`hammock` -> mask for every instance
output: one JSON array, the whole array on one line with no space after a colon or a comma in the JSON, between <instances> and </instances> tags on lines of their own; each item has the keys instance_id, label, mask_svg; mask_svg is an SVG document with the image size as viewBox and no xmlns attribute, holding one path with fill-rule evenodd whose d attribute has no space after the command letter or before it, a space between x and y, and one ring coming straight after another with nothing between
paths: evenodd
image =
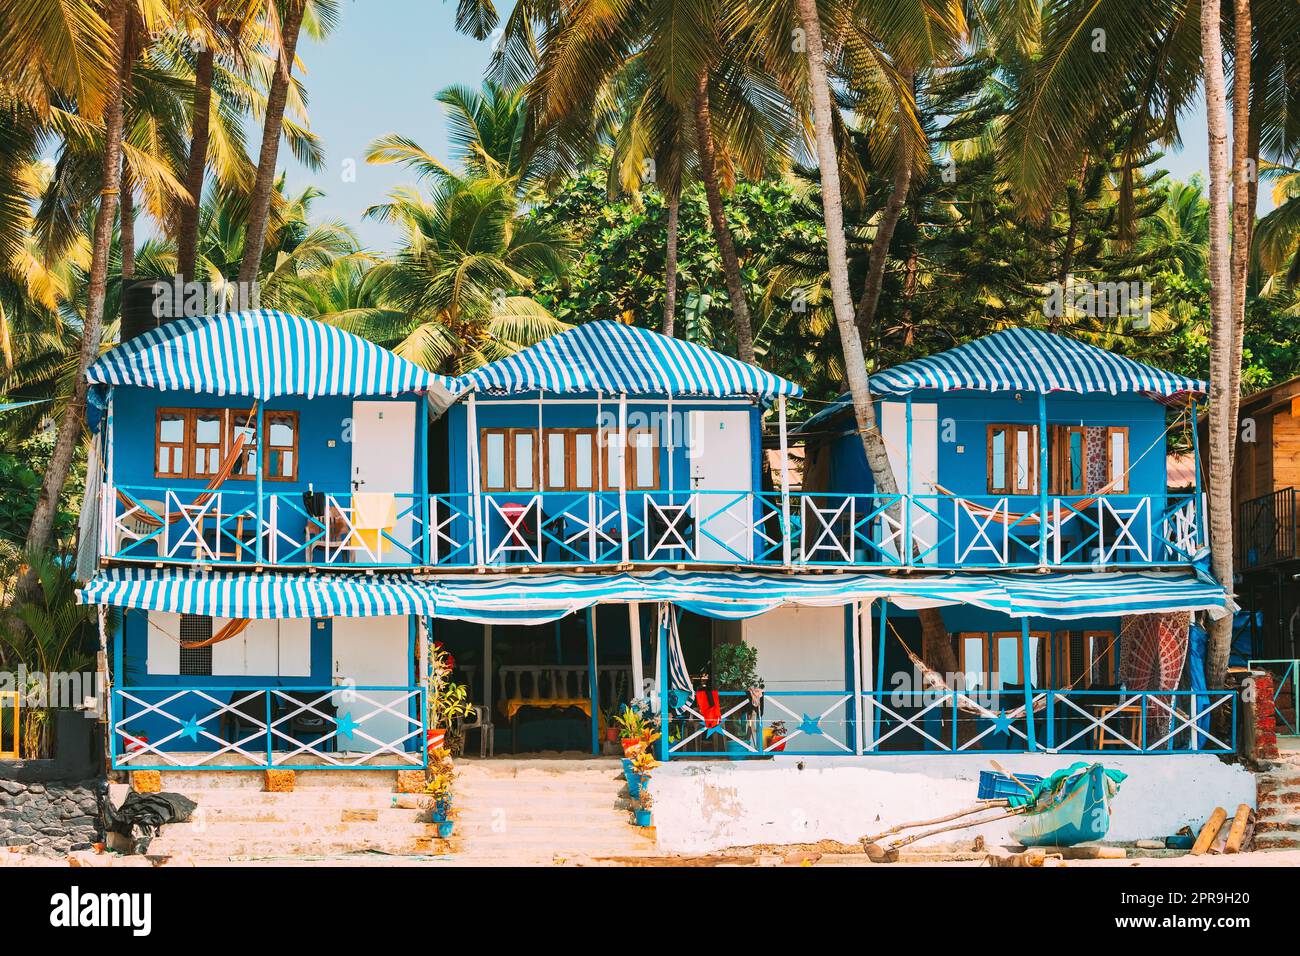
<instances>
[{"instance_id":1,"label":"hammock","mask_svg":"<svg viewBox=\"0 0 1300 956\"><path fill-rule=\"evenodd\" d=\"M232 619L210 638L199 641L178 641L180 648L192 649L210 646L238 636L250 625L251 619L244 618L240 619Z\"/></svg>"},{"instance_id":2,"label":"hammock","mask_svg":"<svg viewBox=\"0 0 1300 956\"><path fill-rule=\"evenodd\" d=\"M195 508L203 508L211 501L215 494L230 476L239 460L247 442L247 428L256 412L256 408L250 415L244 429L240 431L217 472L208 482L203 493L198 496L188 507ZM119 501L129 509L137 509L137 513L131 515L131 519L150 527L159 528L176 520L179 516L163 518L155 516L141 504L118 490L116 494Z\"/></svg>"},{"instance_id":3,"label":"hammock","mask_svg":"<svg viewBox=\"0 0 1300 956\"><path fill-rule=\"evenodd\" d=\"M1041 523L1042 516L1035 512L1025 513L1010 512L1007 508L982 506L972 502L965 496L952 491L934 482L929 482L935 491L944 496L962 500L964 506L973 516L992 520L1007 526L1026 525L1036 525ZM1115 478L1089 497L1069 505L1072 510L1079 511L1092 506L1104 495L1108 494L1113 487L1121 482L1121 478Z\"/></svg>"}]
</instances>

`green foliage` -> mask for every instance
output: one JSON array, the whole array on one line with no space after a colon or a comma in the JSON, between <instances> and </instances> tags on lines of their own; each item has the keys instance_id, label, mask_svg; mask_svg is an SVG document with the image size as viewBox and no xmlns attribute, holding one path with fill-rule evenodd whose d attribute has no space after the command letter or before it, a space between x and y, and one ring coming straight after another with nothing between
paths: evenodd
<instances>
[{"instance_id":1,"label":"green foliage","mask_svg":"<svg viewBox=\"0 0 1300 956\"><path fill-rule=\"evenodd\" d=\"M764 687L764 683L757 673L758 650L742 640L735 643L717 644L713 651L714 682L717 689L725 691L737 691Z\"/></svg>"}]
</instances>

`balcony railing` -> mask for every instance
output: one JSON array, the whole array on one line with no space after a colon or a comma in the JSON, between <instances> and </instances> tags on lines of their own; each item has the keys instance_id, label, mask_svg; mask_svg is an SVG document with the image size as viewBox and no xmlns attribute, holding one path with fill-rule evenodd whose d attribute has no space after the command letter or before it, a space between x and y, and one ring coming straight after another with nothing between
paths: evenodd
<instances>
[{"instance_id":1,"label":"balcony railing","mask_svg":"<svg viewBox=\"0 0 1300 956\"><path fill-rule=\"evenodd\" d=\"M330 768L422 768L426 763L424 690L416 686L213 686L114 687L111 697L111 766L115 769L222 769L291 766L297 769Z\"/></svg>"},{"instance_id":2,"label":"balcony railing","mask_svg":"<svg viewBox=\"0 0 1300 956\"><path fill-rule=\"evenodd\" d=\"M903 691L854 692L849 690L766 690L756 705L748 692L720 692L717 713L709 713L690 700L667 719L668 758L719 756L753 758L777 755L809 756L958 753L1026 753L1097 754L1233 753L1236 749L1236 693L1229 691L1034 690L1031 714L1023 692Z\"/></svg>"},{"instance_id":3,"label":"balcony railing","mask_svg":"<svg viewBox=\"0 0 1300 956\"><path fill-rule=\"evenodd\" d=\"M1239 507L1237 531L1237 558L1243 568L1261 567L1296 559L1300 554L1297 550L1297 540L1300 535L1300 516L1297 511L1297 489L1285 488L1273 493L1242 502Z\"/></svg>"},{"instance_id":4,"label":"balcony railing","mask_svg":"<svg viewBox=\"0 0 1300 956\"><path fill-rule=\"evenodd\" d=\"M1132 568L1188 565L1203 555L1207 547L1200 499L1191 495L1129 495L1037 497L804 493L681 490L455 494L262 493L246 490L212 492L143 486L105 487L101 503L101 555L110 559L193 564L298 567L485 568L659 565L974 570L1041 568Z\"/></svg>"}]
</instances>

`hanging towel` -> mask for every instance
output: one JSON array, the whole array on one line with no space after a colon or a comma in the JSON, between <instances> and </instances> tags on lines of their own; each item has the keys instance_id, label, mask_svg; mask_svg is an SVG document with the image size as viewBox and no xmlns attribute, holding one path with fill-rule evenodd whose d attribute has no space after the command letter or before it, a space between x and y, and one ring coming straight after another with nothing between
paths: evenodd
<instances>
[{"instance_id":1,"label":"hanging towel","mask_svg":"<svg viewBox=\"0 0 1300 956\"><path fill-rule=\"evenodd\" d=\"M721 719L721 705L716 691L700 690L695 692L696 707L704 721L706 730L713 731L719 726Z\"/></svg>"},{"instance_id":2,"label":"hanging towel","mask_svg":"<svg viewBox=\"0 0 1300 956\"><path fill-rule=\"evenodd\" d=\"M355 537L373 555L377 557L381 554L381 544L383 532L392 530L396 523L396 500L393 493L385 492L358 492L353 495L353 524Z\"/></svg>"}]
</instances>

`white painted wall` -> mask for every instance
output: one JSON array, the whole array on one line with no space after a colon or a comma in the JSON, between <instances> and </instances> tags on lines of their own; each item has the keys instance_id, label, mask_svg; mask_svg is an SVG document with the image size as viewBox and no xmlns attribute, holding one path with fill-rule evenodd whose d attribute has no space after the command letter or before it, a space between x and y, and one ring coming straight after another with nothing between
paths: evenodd
<instances>
[{"instance_id":1,"label":"white painted wall","mask_svg":"<svg viewBox=\"0 0 1300 956\"><path fill-rule=\"evenodd\" d=\"M974 804L979 771L989 769L988 757L959 755L873 757L785 758L752 762L678 761L659 766L653 775L654 817L659 848L667 852L696 853L750 845L803 843L826 839L849 843L901 823L942 816ZM1255 777L1239 766L1226 764L1213 755L1105 756L1104 765L1129 774L1112 805L1112 820L1107 842L1162 838L1187 825L1199 828L1217 805L1232 811L1240 802L1255 806ZM921 846L968 845L978 833L992 846L1008 840L1013 819L926 840ZM1045 774L1074 762L1072 758L1048 755L999 756L1008 771Z\"/></svg>"},{"instance_id":2,"label":"white painted wall","mask_svg":"<svg viewBox=\"0 0 1300 956\"><path fill-rule=\"evenodd\" d=\"M742 622L744 640L758 651L758 671L769 690L843 690L848 669L845 664L845 612L843 607L780 607Z\"/></svg>"},{"instance_id":3,"label":"white painted wall","mask_svg":"<svg viewBox=\"0 0 1300 956\"><path fill-rule=\"evenodd\" d=\"M849 669L846 665L845 611L843 607L782 607L740 622L744 639L758 651L758 672L765 682L768 698L764 706L764 720L782 719L791 732L804 715L817 716L826 715L820 725L826 734L840 741L852 752L854 743L847 704L835 703L845 692ZM794 746L801 750L831 753L843 752L824 736L801 735ZM835 697L789 693L795 691L836 691ZM794 714L781 709L777 701Z\"/></svg>"}]
</instances>

